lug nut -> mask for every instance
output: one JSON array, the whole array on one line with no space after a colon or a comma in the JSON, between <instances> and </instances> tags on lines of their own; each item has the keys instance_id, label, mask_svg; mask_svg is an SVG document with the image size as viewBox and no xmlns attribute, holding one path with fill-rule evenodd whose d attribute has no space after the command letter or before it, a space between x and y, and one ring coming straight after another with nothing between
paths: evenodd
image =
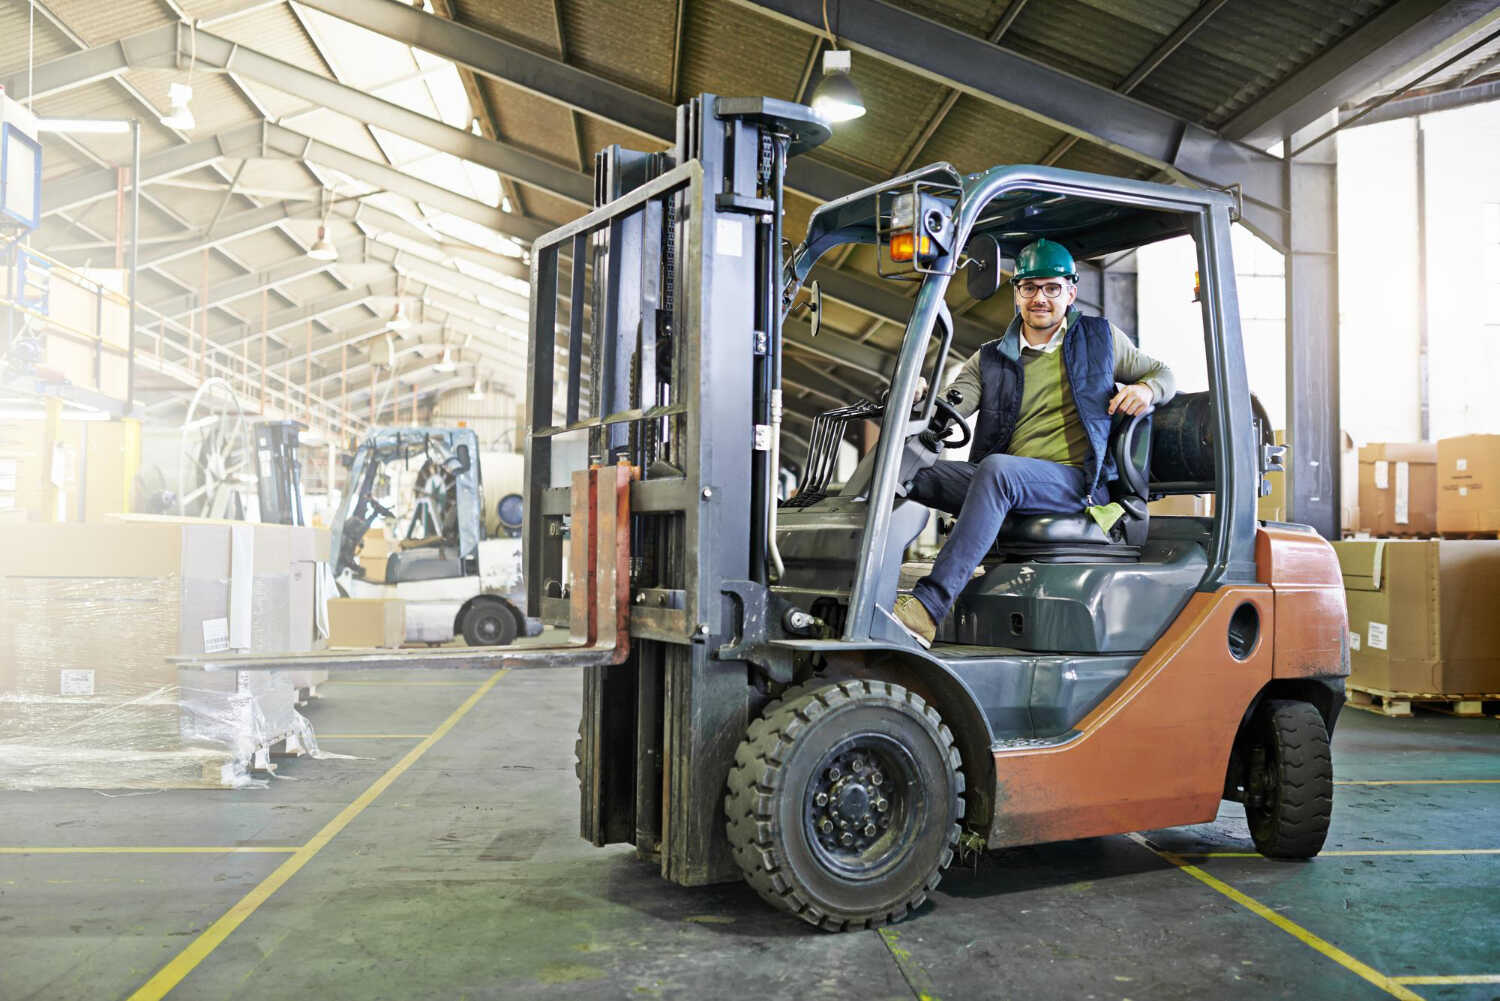
<instances>
[{"instance_id":1,"label":"lug nut","mask_svg":"<svg viewBox=\"0 0 1500 1001\"><path fill-rule=\"evenodd\" d=\"M827 805L828 801L828 795L823 792L818 792L815 797L815 801L816 805L821 806Z\"/></svg>"},{"instance_id":2,"label":"lug nut","mask_svg":"<svg viewBox=\"0 0 1500 1001\"><path fill-rule=\"evenodd\" d=\"M840 843L846 846L851 845L853 841L853 836L846 832L840 837Z\"/></svg>"},{"instance_id":3,"label":"lug nut","mask_svg":"<svg viewBox=\"0 0 1500 1001\"><path fill-rule=\"evenodd\" d=\"M831 779L836 780L840 778L842 773L838 766L836 765L830 768L828 774Z\"/></svg>"},{"instance_id":4,"label":"lug nut","mask_svg":"<svg viewBox=\"0 0 1500 1001\"><path fill-rule=\"evenodd\" d=\"M883 798L876 801L875 806L878 812L885 812L888 808L888 802Z\"/></svg>"},{"instance_id":5,"label":"lug nut","mask_svg":"<svg viewBox=\"0 0 1500 1001\"><path fill-rule=\"evenodd\" d=\"M852 762L852 767L855 772L861 771L863 768L863 762L861 758L855 757Z\"/></svg>"},{"instance_id":6,"label":"lug nut","mask_svg":"<svg viewBox=\"0 0 1500 1001\"><path fill-rule=\"evenodd\" d=\"M883 778L880 772L874 770L869 777L871 783L878 786L883 783Z\"/></svg>"},{"instance_id":7,"label":"lug nut","mask_svg":"<svg viewBox=\"0 0 1500 1001\"><path fill-rule=\"evenodd\" d=\"M873 837L876 832L876 827L872 822L866 825L864 831L865 835Z\"/></svg>"},{"instance_id":8,"label":"lug nut","mask_svg":"<svg viewBox=\"0 0 1500 1001\"><path fill-rule=\"evenodd\" d=\"M826 834L831 832L833 828L832 823L826 818L820 822L819 829Z\"/></svg>"}]
</instances>

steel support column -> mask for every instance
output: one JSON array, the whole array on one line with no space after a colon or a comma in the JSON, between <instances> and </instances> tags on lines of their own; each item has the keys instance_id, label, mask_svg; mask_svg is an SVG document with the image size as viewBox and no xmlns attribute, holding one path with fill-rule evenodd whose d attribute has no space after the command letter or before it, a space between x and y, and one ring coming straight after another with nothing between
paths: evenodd
<instances>
[{"instance_id":1,"label":"steel support column","mask_svg":"<svg viewBox=\"0 0 1500 1001\"><path fill-rule=\"evenodd\" d=\"M1287 492L1290 519L1311 526L1326 538L1337 539L1340 532L1340 474L1339 333L1336 156L1335 140L1330 138L1285 163L1289 204L1286 232L1286 357L1287 439L1290 446ZM1292 149L1332 123L1325 120L1313 123L1304 135L1289 137L1286 148Z\"/></svg>"}]
</instances>

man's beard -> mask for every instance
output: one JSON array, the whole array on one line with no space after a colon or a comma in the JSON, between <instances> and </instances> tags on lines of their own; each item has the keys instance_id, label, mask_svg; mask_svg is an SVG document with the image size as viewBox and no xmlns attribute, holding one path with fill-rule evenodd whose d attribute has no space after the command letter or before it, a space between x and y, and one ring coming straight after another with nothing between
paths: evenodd
<instances>
[{"instance_id":1,"label":"man's beard","mask_svg":"<svg viewBox=\"0 0 1500 1001\"><path fill-rule=\"evenodd\" d=\"M1029 308L1023 311L1023 323L1032 329L1039 332L1047 332L1053 330L1062 319L1062 315L1049 310L1046 314L1032 313Z\"/></svg>"}]
</instances>

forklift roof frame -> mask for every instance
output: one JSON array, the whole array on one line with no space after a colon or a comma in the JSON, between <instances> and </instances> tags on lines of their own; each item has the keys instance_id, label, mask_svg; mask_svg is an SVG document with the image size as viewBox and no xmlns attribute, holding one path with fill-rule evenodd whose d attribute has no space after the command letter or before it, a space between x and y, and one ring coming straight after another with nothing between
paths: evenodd
<instances>
[{"instance_id":1,"label":"forklift roof frame","mask_svg":"<svg viewBox=\"0 0 1500 1001\"><path fill-rule=\"evenodd\" d=\"M937 320L946 313L945 295L961 250L975 233L1005 227L998 236L1011 252L1042 233L1073 243L1078 258L1127 249L1181 234L1193 236L1197 252L1207 366L1215 420L1216 504L1208 569L1198 589L1210 592L1225 584L1255 582L1255 501L1259 479L1257 459L1247 430L1252 426L1251 400L1241 335L1229 227L1237 205L1230 194L1037 166L1000 166L962 177L951 166L940 162L816 208L810 220L808 237L788 262L783 299L784 308L819 257L837 245L850 242L873 243L881 230L880 216L897 193L938 178L958 180L959 193L952 206L955 229L949 250L934 260L922 279L906 328L891 386L892 413L909 413ZM846 643L894 642L904 646L902 629L876 604L877 582L898 568L888 567L883 547L862 547L842 641ZM904 439L925 425L921 420L908 421L900 434L881 434L863 538L881 539L889 529ZM1024 193L1049 196L1045 202L1019 205L1024 222L984 214L996 200ZM1092 242L1078 239L1094 220L1108 228Z\"/></svg>"}]
</instances>

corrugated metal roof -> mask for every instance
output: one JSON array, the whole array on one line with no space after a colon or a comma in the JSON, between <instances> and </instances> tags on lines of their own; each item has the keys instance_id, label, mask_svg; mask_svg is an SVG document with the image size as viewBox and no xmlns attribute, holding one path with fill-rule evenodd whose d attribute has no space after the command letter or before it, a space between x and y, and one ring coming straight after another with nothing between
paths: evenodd
<instances>
[{"instance_id":1,"label":"corrugated metal roof","mask_svg":"<svg viewBox=\"0 0 1500 1001\"><path fill-rule=\"evenodd\" d=\"M817 77L818 31L778 21L732 0L433 0L456 20L665 102L704 92L796 99ZM1219 127L1395 0L1230 0L1138 83L1133 98L1209 128ZM863 52L855 56L853 73L870 109L864 118L841 126L814 158L873 180L906 164L948 160L964 171L1043 158L1067 135L1052 125L971 95L949 102L949 88ZM232 241L206 257L196 253L142 277L143 296L160 299L276 266L299 256L316 231L318 204L300 199L333 182L340 196L369 195L371 185L342 179L325 168L280 159L248 160L240 179L240 193L226 200L222 188L242 163L229 158L150 189L142 220L143 237L184 237L290 195L298 217ZM316 12L280 2L235 13L243 0L177 0L190 17L228 16L206 30L295 65L380 94L462 127L468 119L424 83L439 61ZM1029 0L1000 40L1001 47L1104 87L1117 87L1200 7L1200 0ZM442 165L420 145L330 110L310 110L305 97L254 81L239 81L199 68L193 71L195 140L257 120L263 114L362 157L430 173ZM594 151L615 142L634 149L663 149L666 143L481 75L476 85L484 106L469 109L504 141L572 169L591 170ZM188 81L184 68L132 70L121 80L96 82L38 101L38 110L56 116L145 117L142 143L148 156L182 141L152 114L166 110L168 84ZM51 9L67 28L36 18L35 55L41 62L171 21L173 5L156 0L55 0ZM1019 0L894 0L897 6L976 37L989 38ZM37 237L43 245L101 245L97 257L112 257L115 206L108 198L71 212L79 227L50 218ZM125 160L129 146L117 137L83 137L81 151L49 139L45 165L47 182ZM386 265L345 261L333 270L285 283L271 298L272 310L323 298L372 274L390 274ZM1058 161L1061 166L1133 177L1151 176L1154 168L1088 141L1077 142ZM28 21L24 3L0 7L0 65L12 72L27 65ZM533 186L510 184L517 210L550 224L573 219L583 207ZM228 330L260 311L256 294L210 315L210 330ZM857 334L870 328L869 316L832 301L824 318L831 328ZM383 192L367 199L422 228L423 213L405 197ZM795 192L787 199L786 236L799 240L813 203ZM1432 81L1457 80L1500 53L1498 41ZM320 330L363 322L371 310L351 307L319 322ZM870 343L888 348L899 341L899 328L886 323L870 331ZM972 308L971 316L1002 322L1006 308L994 301ZM335 242L361 232L338 215L328 226ZM861 248L849 257L849 268L870 271L870 251ZM834 33L840 30L838 4L829 4Z\"/></svg>"}]
</instances>

